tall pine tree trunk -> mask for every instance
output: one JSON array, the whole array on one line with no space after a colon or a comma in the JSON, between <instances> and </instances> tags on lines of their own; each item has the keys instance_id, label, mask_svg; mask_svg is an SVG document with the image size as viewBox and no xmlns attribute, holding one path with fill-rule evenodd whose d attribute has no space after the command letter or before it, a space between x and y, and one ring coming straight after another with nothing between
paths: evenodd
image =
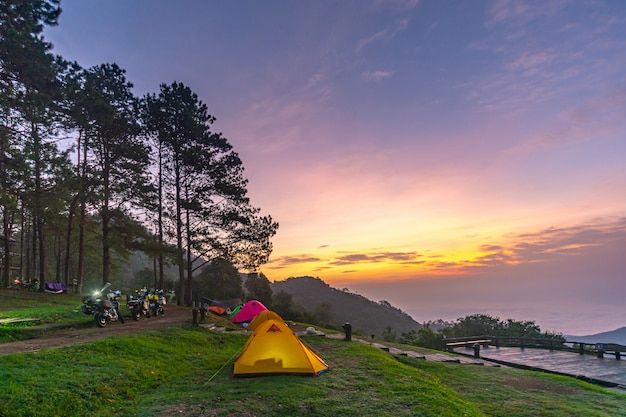
<instances>
[{"instance_id":1,"label":"tall pine tree trunk","mask_svg":"<svg viewBox=\"0 0 626 417\"><path fill-rule=\"evenodd\" d=\"M3 219L3 252L4 254L2 267L0 268L2 271L2 283L5 288L9 286L10 282L10 267L11 269L10 252L11 247L10 242L9 205L7 200L2 207ZM4 198L8 193L8 189L6 167L5 160L8 150L8 135L5 128L3 126L0 131L0 177L1 185L0 194L1 192Z\"/></svg>"},{"instance_id":2,"label":"tall pine tree trunk","mask_svg":"<svg viewBox=\"0 0 626 417\"><path fill-rule=\"evenodd\" d=\"M164 258L163 254L164 246L163 217L163 175L162 146L160 142L159 147L159 163L158 186L158 233L159 237L158 266L159 288L164 289Z\"/></svg>"},{"instance_id":3,"label":"tall pine tree trunk","mask_svg":"<svg viewBox=\"0 0 626 417\"><path fill-rule=\"evenodd\" d=\"M74 218L76 214L77 207L80 200L80 196L83 191L83 182L81 181L80 191L75 195L69 207L68 220L67 235L65 255L64 281L68 288L70 284L69 277L69 273L71 261L71 250L72 234L74 227ZM77 154L76 175L79 179L81 176L81 154L82 150L81 145L81 140L84 132L81 129L78 134L77 143ZM77 292L77 287L73 289Z\"/></svg>"},{"instance_id":4,"label":"tall pine tree trunk","mask_svg":"<svg viewBox=\"0 0 626 417\"><path fill-rule=\"evenodd\" d=\"M41 179L42 174L41 163L41 139L35 123L31 121L31 133L33 141L33 158L35 162L35 174L34 204L35 220L34 225L37 238L36 242L39 258L39 285L44 288L46 280L45 268L46 264L44 226L43 215L44 211L43 209Z\"/></svg>"},{"instance_id":5,"label":"tall pine tree trunk","mask_svg":"<svg viewBox=\"0 0 626 417\"><path fill-rule=\"evenodd\" d=\"M85 256L84 243L84 237L85 221L86 209L84 199L81 202L81 206L79 222L79 231L78 254L77 279L77 292L82 294L84 283L84 260Z\"/></svg>"},{"instance_id":6,"label":"tall pine tree trunk","mask_svg":"<svg viewBox=\"0 0 626 417\"><path fill-rule=\"evenodd\" d=\"M186 223L186 241L187 273L187 302L189 306L192 302L192 265L192 255L191 246L192 238L191 234L190 217L189 209L185 209ZM188 194L187 185L185 185L186 195L186 200L189 200Z\"/></svg>"},{"instance_id":7,"label":"tall pine tree trunk","mask_svg":"<svg viewBox=\"0 0 626 417\"><path fill-rule=\"evenodd\" d=\"M37 218L38 239L39 255L39 282L42 289L44 288L46 281L46 261L44 227L43 223L43 219Z\"/></svg>"},{"instance_id":8,"label":"tall pine tree trunk","mask_svg":"<svg viewBox=\"0 0 626 417\"><path fill-rule=\"evenodd\" d=\"M184 305L185 291L185 276L182 237L183 232L182 229L182 219L181 196L181 184L180 169L178 161L176 161L175 168L176 172L175 173L176 182L175 186L176 190L176 227L177 249L176 255L179 273L178 305Z\"/></svg>"},{"instance_id":9,"label":"tall pine tree trunk","mask_svg":"<svg viewBox=\"0 0 626 417\"><path fill-rule=\"evenodd\" d=\"M10 241L11 243L10 235L11 231L9 223L9 214L5 205L3 212L3 253L4 253L2 269L2 281L6 289L10 284L11 256L10 257L11 246Z\"/></svg>"},{"instance_id":10,"label":"tall pine tree trunk","mask_svg":"<svg viewBox=\"0 0 626 417\"><path fill-rule=\"evenodd\" d=\"M62 252L63 254L62 245L61 233L55 233L55 282L61 282L61 273L63 261L62 260Z\"/></svg>"},{"instance_id":11,"label":"tall pine tree trunk","mask_svg":"<svg viewBox=\"0 0 626 417\"><path fill-rule=\"evenodd\" d=\"M80 203L79 226L78 258L77 277L77 292L82 294L84 283L84 262L85 257L84 240L86 216L86 193L85 189L87 170L87 163L88 143L86 135L83 142L83 156L81 168ZM78 153L81 153L80 146Z\"/></svg>"},{"instance_id":12,"label":"tall pine tree trunk","mask_svg":"<svg viewBox=\"0 0 626 417\"><path fill-rule=\"evenodd\" d=\"M108 185L105 179L105 184L104 199L101 217L102 215L102 233L103 255L103 268L102 285L106 285L109 280L110 274L110 252L109 229L109 194Z\"/></svg>"},{"instance_id":13,"label":"tall pine tree trunk","mask_svg":"<svg viewBox=\"0 0 626 417\"><path fill-rule=\"evenodd\" d=\"M71 250L72 234L74 227L74 218L76 213L76 209L78 204L78 195L75 195L69 208L67 229L66 236L65 258L64 267L63 280L68 287L70 283L69 280L69 272L71 260Z\"/></svg>"}]
</instances>

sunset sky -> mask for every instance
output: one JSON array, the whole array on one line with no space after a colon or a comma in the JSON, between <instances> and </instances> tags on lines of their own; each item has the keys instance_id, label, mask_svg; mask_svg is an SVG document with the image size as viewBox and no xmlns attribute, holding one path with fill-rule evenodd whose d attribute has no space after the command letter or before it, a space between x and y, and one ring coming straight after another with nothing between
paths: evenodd
<instances>
[{"instance_id":1,"label":"sunset sky","mask_svg":"<svg viewBox=\"0 0 626 417\"><path fill-rule=\"evenodd\" d=\"M421 322L441 318L452 320L476 312L521 320L535 320L543 329L583 335L626 326L626 2L618 1L278 0L62 0L60 26L46 29L44 37L55 45L54 52L85 67L114 62L125 69L137 95L157 92L161 83L183 82L196 92L218 121L213 126L227 137L243 160L252 204L281 223L269 263L261 269L271 281L304 275L317 276L336 288L347 288L375 301L386 300Z\"/></svg>"}]
</instances>

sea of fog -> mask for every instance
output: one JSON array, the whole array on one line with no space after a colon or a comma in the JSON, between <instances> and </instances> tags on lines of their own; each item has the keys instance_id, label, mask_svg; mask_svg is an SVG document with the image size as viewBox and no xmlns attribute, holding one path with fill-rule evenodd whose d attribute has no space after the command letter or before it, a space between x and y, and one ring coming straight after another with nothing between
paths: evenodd
<instances>
[{"instance_id":1,"label":"sea of fog","mask_svg":"<svg viewBox=\"0 0 626 417\"><path fill-rule=\"evenodd\" d=\"M473 314L485 314L505 320L510 319L521 321L530 320L539 325L542 331L550 331L568 335L585 336L613 330L626 326L626 316L623 311L608 310L600 306L594 308L550 309L515 307L464 306L452 307L442 309L435 306L422 305L418 306L398 306L394 305L408 314L415 320L422 323L432 320L442 319L448 321L454 322L458 319Z\"/></svg>"},{"instance_id":2,"label":"sea of fog","mask_svg":"<svg viewBox=\"0 0 626 417\"><path fill-rule=\"evenodd\" d=\"M534 321L544 331L550 331L568 335L585 336L613 330L626 326L626 307L623 303L622 296L595 298L582 296L574 298L552 294L508 292L489 293L484 290L467 290L448 288L433 289L433 285L427 286L404 285L400 283L394 283L390 285L378 285L364 284L354 285L351 290L373 301L384 300L408 314L416 321L422 323L433 320L441 319L454 322L458 319L473 314L487 314L502 320L511 319L519 321Z\"/></svg>"}]
</instances>

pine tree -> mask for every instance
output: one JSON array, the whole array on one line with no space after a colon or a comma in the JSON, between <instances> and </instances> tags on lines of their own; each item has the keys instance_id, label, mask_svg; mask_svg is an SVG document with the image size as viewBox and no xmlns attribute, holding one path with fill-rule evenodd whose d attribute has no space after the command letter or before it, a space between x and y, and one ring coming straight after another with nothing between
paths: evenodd
<instances>
[{"instance_id":1,"label":"pine tree","mask_svg":"<svg viewBox=\"0 0 626 417\"><path fill-rule=\"evenodd\" d=\"M251 206L247 197L247 182L243 175L243 164L224 135L210 131L215 119L208 112L207 107L189 87L177 82L170 85L161 85L159 94L146 96L147 126L159 142L159 157L164 169L158 168L162 175L158 183L163 187L160 211L166 215L162 222L168 221L176 241L179 276L179 304L190 303L192 298L192 274L204 264L196 261L203 259L212 260L220 258L228 260L238 266L252 268L266 262L272 248L269 240L276 232L278 225L269 216L263 217L258 216L259 210Z\"/></svg>"},{"instance_id":2,"label":"pine tree","mask_svg":"<svg viewBox=\"0 0 626 417\"><path fill-rule=\"evenodd\" d=\"M44 222L45 210L44 196L47 178L43 174L49 171L58 154L55 146L45 139L53 135L54 104L59 92L56 60L50 52L52 45L46 42L41 34L45 25L56 25L60 13L59 0L34 0L30 1L8 0L0 3L0 112L0 175L3 179L1 193L2 193L3 231L5 238L4 253L9 254L9 242L16 213L17 201L25 196L33 223L33 251L38 253L39 278L43 286L46 271ZM13 180L20 177L24 179L32 178L31 182L22 183L26 192L22 195L14 194L19 188ZM10 267L10 256L4 256L3 281L8 284ZM14 169L25 170L20 173Z\"/></svg>"}]
</instances>

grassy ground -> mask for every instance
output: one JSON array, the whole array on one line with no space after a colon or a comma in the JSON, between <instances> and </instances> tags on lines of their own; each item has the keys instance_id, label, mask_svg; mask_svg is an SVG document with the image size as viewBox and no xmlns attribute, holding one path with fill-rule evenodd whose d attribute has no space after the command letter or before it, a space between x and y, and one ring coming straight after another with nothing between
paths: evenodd
<instances>
[{"instance_id":1,"label":"grassy ground","mask_svg":"<svg viewBox=\"0 0 626 417\"><path fill-rule=\"evenodd\" d=\"M0 319L38 319L40 324L26 322L8 325L0 325L0 343L18 340L24 340L39 337L41 330L47 326L61 324L79 327L92 324L79 312L82 305L80 295L72 296L66 295L60 296L24 290L0 290Z\"/></svg>"},{"instance_id":2,"label":"grassy ground","mask_svg":"<svg viewBox=\"0 0 626 417\"><path fill-rule=\"evenodd\" d=\"M329 364L331 370L317 377L285 376L231 378L232 362L247 340L247 335L215 332L197 327L179 327L122 337L117 336L68 348L43 350L37 353L17 354L0 357L0 416L157 416L361 416L365 415L390 416L626 416L625 395L617 394L573 379L521 370L430 362L401 356L395 357L379 349L359 343L308 335L302 339ZM61 313L58 309L77 307L73 305L53 305L28 312L48 317ZM0 290L0 316L7 316L8 303ZM23 304L18 300L11 309L24 311Z\"/></svg>"},{"instance_id":3,"label":"grassy ground","mask_svg":"<svg viewBox=\"0 0 626 417\"><path fill-rule=\"evenodd\" d=\"M0 416L65 416L80 415L105 416L116 415L129 416L212 415L287 416L299 415L316 416L354 416L369 415L392 416L481 416L477 410L453 391L421 371L400 363L384 352L364 345L317 337L308 339L309 343L331 366L332 370L317 377L285 376L247 378L231 378L232 360L247 340L245 335L218 333L192 327L184 329L176 328L129 337L115 337L94 343L30 354L9 355L0 358L0 377L3 387L0 398Z\"/></svg>"}]
</instances>

